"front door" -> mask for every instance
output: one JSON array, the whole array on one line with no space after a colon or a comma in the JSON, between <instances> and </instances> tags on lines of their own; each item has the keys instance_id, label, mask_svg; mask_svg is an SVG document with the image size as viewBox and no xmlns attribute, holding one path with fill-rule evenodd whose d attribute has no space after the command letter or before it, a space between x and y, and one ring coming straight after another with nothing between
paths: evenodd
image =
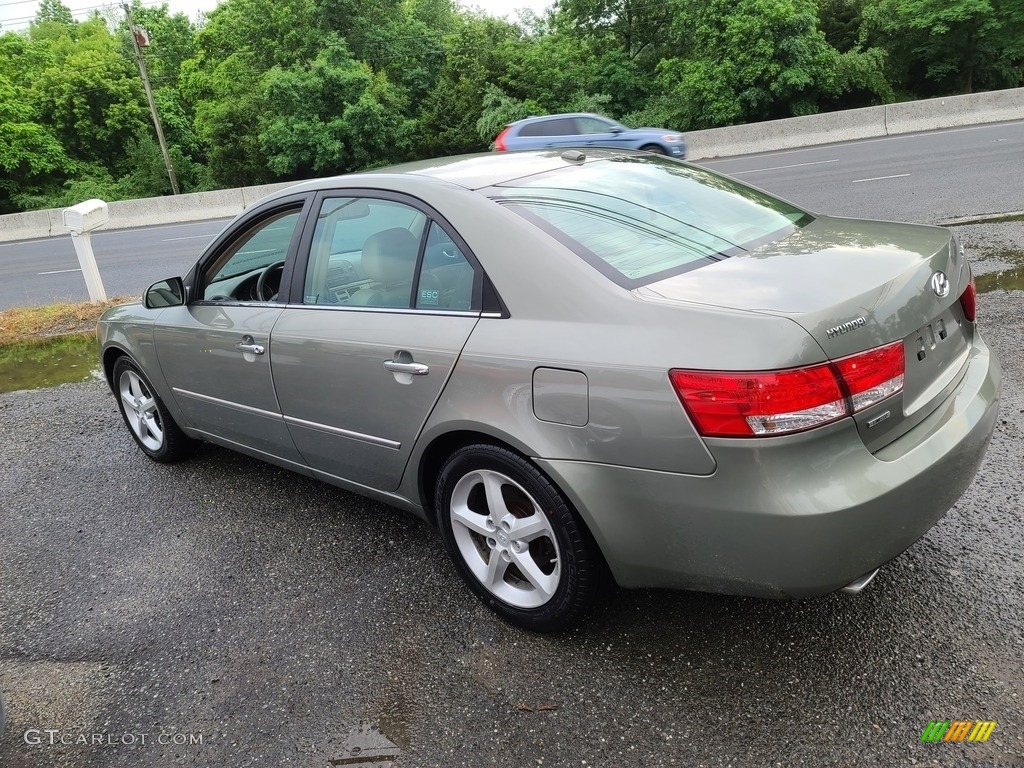
<instances>
[{"instance_id":1,"label":"front door","mask_svg":"<svg viewBox=\"0 0 1024 768\"><path fill-rule=\"evenodd\" d=\"M199 266L190 302L184 306L170 308L162 314L153 336L161 366L176 402L193 428L224 441L293 461L301 461L284 423L271 376L270 332L284 309L277 296L286 260L294 256L297 226L301 212L301 201L292 201L244 223L219 246L214 247Z\"/></svg>"}]
</instances>

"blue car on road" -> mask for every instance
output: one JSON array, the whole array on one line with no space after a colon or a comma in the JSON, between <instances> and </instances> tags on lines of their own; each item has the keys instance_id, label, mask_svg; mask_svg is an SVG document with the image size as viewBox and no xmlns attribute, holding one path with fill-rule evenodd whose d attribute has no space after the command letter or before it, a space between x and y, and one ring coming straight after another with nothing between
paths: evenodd
<instances>
[{"instance_id":1,"label":"blue car on road","mask_svg":"<svg viewBox=\"0 0 1024 768\"><path fill-rule=\"evenodd\" d=\"M643 150L681 159L685 158L685 142L681 133L659 128L630 128L604 116L586 113L572 113L530 117L509 124L495 139L494 146L495 151L508 151L562 147L585 147L589 146L619 149Z\"/></svg>"}]
</instances>

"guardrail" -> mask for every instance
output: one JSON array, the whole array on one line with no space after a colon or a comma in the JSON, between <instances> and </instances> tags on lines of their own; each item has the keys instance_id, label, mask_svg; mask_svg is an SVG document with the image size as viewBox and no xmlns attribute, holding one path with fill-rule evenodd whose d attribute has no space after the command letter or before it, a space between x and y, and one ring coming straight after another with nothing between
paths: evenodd
<instances>
[{"instance_id":1,"label":"guardrail","mask_svg":"<svg viewBox=\"0 0 1024 768\"><path fill-rule=\"evenodd\" d=\"M1024 88L1018 88L901 103L690 132L686 133L688 160L748 154L961 126L1024 119ZM292 183L285 183L110 203L110 230L232 217L257 200ZM62 208L0 216L0 242L40 238L66 234L61 217Z\"/></svg>"}]
</instances>

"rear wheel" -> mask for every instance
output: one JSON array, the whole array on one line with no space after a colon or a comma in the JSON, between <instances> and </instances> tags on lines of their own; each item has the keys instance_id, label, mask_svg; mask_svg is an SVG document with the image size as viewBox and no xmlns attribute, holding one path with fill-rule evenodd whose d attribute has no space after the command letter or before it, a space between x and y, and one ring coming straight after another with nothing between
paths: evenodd
<instances>
[{"instance_id":1,"label":"rear wheel","mask_svg":"<svg viewBox=\"0 0 1024 768\"><path fill-rule=\"evenodd\" d=\"M534 631L548 632L564 628L581 616L597 595L601 558L589 534L559 490L533 464L509 450L482 443L461 448L449 458L442 469L435 497L435 507L444 543L469 587L493 610L509 622Z\"/></svg>"},{"instance_id":2,"label":"rear wheel","mask_svg":"<svg viewBox=\"0 0 1024 768\"><path fill-rule=\"evenodd\" d=\"M135 363L126 356L122 356L114 364L112 376L120 412L132 436L141 449L153 460L162 463L172 463L186 458L192 454L196 443L181 431L148 380Z\"/></svg>"}]
</instances>

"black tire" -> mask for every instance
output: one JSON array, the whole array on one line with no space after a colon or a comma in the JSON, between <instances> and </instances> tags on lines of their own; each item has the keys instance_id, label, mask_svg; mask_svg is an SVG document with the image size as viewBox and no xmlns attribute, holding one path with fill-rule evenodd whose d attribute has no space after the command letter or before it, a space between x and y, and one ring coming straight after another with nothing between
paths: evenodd
<instances>
[{"instance_id":1,"label":"black tire","mask_svg":"<svg viewBox=\"0 0 1024 768\"><path fill-rule=\"evenodd\" d=\"M142 451L153 460L160 463L173 463L186 459L194 453L197 443L182 432L168 411L163 402L139 367L128 356L122 356L114 364L112 374L114 393L120 412L129 432Z\"/></svg>"},{"instance_id":2,"label":"black tire","mask_svg":"<svg viewBox=\"0 0 1024 768\"><path fill-rule=\"evenodd\" d=\"M668 152L662 147L658 145L654 144L649 144L641 147L641 151L645 151L656 154L667 156Z\"/></svg>"},{"instance_id":3,"label":"black tire","mask_svg":"<svg viewBox=\"0 0 1024 768\"><path fill-rule=\"evenodd\" d=\"M475 444L456 450L443 465L435 493L435 510L442 539L462 578L484 603L509 623L537 632L553 632L567 627L582 617L599 593L603 562L595 542L565 497L538 468L511 450L487 444ZM501 495L493 506L487 494L488 485ZM499 568L492 587L484 581Z\"/></svg>"}]
</instances>

